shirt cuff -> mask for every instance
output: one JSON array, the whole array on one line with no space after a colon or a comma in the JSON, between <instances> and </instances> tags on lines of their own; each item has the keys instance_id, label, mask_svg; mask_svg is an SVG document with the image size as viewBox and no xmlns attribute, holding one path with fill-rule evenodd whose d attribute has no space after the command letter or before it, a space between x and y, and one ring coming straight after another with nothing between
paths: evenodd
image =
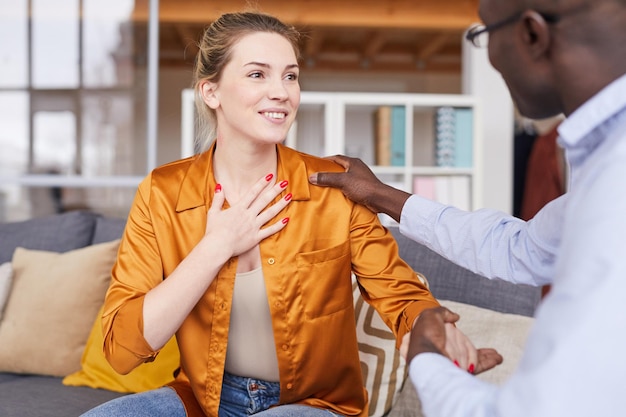
<instances>
[{"instance_id":1,"label":"shirt cuff","mask_svg":"<svg viewBox=\"0 0 626 417\"><path fill-rule=\"evenodd\" d=\"M403 207L401 212L399 229L401 233L411 239L423 244L429 240L428 237L432 235L432 229L438 215L446 206L442 204L422 197L414 194L408 198Z\"/></svg>"}]
</instances>

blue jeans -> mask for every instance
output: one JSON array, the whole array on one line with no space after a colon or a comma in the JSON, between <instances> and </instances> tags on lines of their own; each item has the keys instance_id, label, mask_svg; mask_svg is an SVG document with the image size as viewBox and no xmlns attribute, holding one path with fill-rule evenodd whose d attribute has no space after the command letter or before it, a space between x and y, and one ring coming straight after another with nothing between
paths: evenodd
<instances>
[{"instance_id":1,"label":"blue jeans","mask_svg":"<svg viewBox=\"0 0 626 417\"><path fill-rule=\"evenodd\" d=\"M81 417L112 417L116 416L133 417L186 417L186 412L182 402L174 390L168 387L164 387L158 389L116 398L101 405L81 415Z\"/></svg>"},{"instance_id":2,"label":"blue jeans","mask_svg":"<svg viewBox=\"0 0 626 417\"><path fill-rule=\"evenodd\" d=\"M279 383L241 377L225 373L222 386L221 400L219 410L219 417L246 417L252 415L256 417L343 417L328 410L301 405L284 405L268 409L272 405L278 403L280 394ZM105 403L81 415L81 417L111 417L115 416L132 417L186 417L184 405L174 390L168 386L154 390L120 397Z\"/></svg>"},{"instance_id":3,"label":"blue jeans","mask_svg":"<svg viewBox=\"0 0 626 417\"><path fill-rule=\"evenodd\" d=\"M282 405L269 409L269 407L279 402L280 392L280 387L279 383L243 377L225 373L223 380L219 413L219 417L246 417L252 415L257 417L342 417L328 410L301 405Z\"/></svg>"}]
</instances>

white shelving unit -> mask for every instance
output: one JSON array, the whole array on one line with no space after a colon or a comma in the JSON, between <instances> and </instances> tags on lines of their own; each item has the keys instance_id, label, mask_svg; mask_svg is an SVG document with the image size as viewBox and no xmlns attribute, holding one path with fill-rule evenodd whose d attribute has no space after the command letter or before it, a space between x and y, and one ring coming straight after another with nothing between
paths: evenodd
<instances>
[{"instance_id":1,"label":"white shelving unit","mask_svg":"<svg viewBox=\"0 0 626 417\"><path fill-rule=\"evenodd\" d=\"M323 92L302 92L298 115L286 141L287 145L304 152L320 156L342 154L361 158L381 180L409 192L413 192L414 177L464 177L469 188L466 192L471 200L466 208L473 209L482 207L482 151L481 110L477 98L467 95L433 94ZM472 109L472 165L466 168L440 167L435 165L435 111L442 106ZM378 166L374 164L375 135L374 116L376 109L383 105L404 106L406 111L405 124L405 164L401 166ZM182 133L182 157L190 156L193 151L193 131L188 127L194 125L193 94L190 89L183 91Z\"/></svg>"},{"instance_id":2,"label":"white shelving unit","mask_svg":"<svg viewBox=\"0 0 626 417\"><path fill-rule=\"evenodd\" d=\"M468 95L436 94L372 93L302 92L301 103L297 119L287 140L287 145L308 153L321 156L327 156L337 154L359 157L370 166L373 172L382 180L412 193L415 177L468 177L469 194L471 201L467 208L474 209L482 207L481 170L482 140L480 107L476 98ZM444 106L472 109L472 163L470 167L464 168L435 166L435 113L437 109ZM404 106L406 111L405 124L405 164L401 166L376 166L374 157L375 143L374 113L378 107L383 105Z\"/></svg>"}]
</instances>

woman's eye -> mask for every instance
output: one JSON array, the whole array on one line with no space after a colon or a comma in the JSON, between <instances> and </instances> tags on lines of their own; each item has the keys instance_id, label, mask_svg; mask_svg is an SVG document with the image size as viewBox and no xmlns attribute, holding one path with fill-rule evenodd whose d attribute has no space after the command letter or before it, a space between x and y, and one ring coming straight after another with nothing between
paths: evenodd
<instances>
[{"instance_id":1,"label":"woman's eye","mask_svg":"<svg viewBox=\"0 0 626 417\"><path fill-rule=\"evenodd\" d=\"M291 74L287 74L285 78L288 80L294 81L298 79L298 75L294 73L289 73Z\"/></svg>"},{"instance_id":2,"label":"woman's eye","mask_svg":"<svg viewBox=\"0 0 626 417\"><path fill-rule=\"evenodd\" d=\"M260 72L254 72L248 75L250 76L248 77L253 78L260 78L262 77L262 73Z\"/></svg>"}]
</instances>

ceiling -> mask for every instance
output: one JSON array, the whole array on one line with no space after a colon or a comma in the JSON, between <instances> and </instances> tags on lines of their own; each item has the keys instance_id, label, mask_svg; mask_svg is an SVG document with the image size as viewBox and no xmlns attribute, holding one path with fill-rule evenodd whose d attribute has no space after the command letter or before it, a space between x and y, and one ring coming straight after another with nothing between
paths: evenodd
<instances>
[{"instance_id":1,"label":"ceiling","mask_svg":"<svg viewBox=\"0 0 626 417\"><path fill-rule=\"evenodd\" d=\"M477 16L478 0L315 0L259 0L255 2L234 0L159 0L160 24L160 64L166 67L191 66L197 50L195 44L206 26L224 12L254 10L265 12L276 16L285 22L294 25L304 34L301 47L303 56L302 69L309 71L351 71L392 72L416 71L433 72L461 72L461 42L463 32L472 24L480 20ZM140 26L147 21L147 0L137 0L134 19Z\"/></svg>"}]
</instances>

